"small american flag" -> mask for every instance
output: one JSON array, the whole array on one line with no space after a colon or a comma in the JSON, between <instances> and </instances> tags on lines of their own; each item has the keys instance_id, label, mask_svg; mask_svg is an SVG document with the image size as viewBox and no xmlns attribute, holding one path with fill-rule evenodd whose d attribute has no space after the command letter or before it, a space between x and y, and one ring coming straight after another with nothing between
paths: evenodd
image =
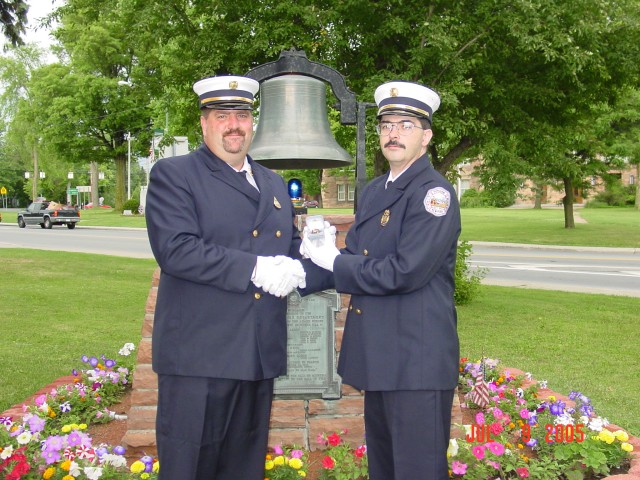
<instances>
[{"instance_id":1,"label":"small american flag","mask_svg":"<svg viewBox=\"0 0 640 480\"><path fill-rule=\"evenodd\" d=\"M484 357L481 362L482 364L482 369L479 375L476 377L474 387L471 393L471 399L475 404L484 409L488 405L489 401L489 393L487 385L484 380L484 366Z\"/></svg>"}]
</instances>

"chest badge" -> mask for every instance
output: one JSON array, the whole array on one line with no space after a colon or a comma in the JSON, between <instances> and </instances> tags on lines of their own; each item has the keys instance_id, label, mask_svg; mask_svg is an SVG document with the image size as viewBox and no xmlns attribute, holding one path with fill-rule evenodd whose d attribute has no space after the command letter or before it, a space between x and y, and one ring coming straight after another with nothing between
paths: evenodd
<instances>
[{"instance_id":1,"label":"chest badge","mask_svg":"<svg viewBox=\"0 0 640 480\"><path fill-rule=\"evenodd\" d=\"M381 217L380 223L382 227L384 227L388 224L390 217L390 210L388 209L386 209L383 213Z\"/></svg>"},{"instance_id":2,"label":"chest badge","mask_svg":"<svg viewBox=\"0 0 640 480\"><path fill-rule=\"evenodd\" d=\"M273 199L274 205L277 209L281 209L281 205L276 197L274 195L274 201Z\"/></svg>"}]
</instances>

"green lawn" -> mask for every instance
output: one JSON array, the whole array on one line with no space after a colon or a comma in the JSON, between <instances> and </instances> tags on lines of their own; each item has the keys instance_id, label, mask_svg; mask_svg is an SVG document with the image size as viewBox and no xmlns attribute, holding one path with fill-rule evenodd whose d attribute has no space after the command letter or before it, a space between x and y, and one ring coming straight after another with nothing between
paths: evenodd
<instances>
[{"instance_id":1,"label":"green lawn","mask_svg":"<svg viewBox=\"0 0 640 480\"><path fill-rule=\"evenodd\" d=\"M0 249L0 263L2 267L2 281L0 289L0 309L2 313L0 351L0 412L17 403L58 377L70 374L72 368L81 367L80 357L85 354L90 356L113 355L127 342L138 343L153 271L157 267L154 260L25 249Z\"/></svg>"}]
</instances>

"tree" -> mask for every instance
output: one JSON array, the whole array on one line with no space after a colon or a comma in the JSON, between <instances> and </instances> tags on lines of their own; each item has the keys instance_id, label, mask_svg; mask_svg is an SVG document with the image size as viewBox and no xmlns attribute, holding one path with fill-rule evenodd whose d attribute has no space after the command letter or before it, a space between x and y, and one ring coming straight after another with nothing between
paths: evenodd
<instances>
[{"instance_id":1,"label":"tree","mask_svg":"<svg viewBox=\"0 0 640 480\"><path fill-rule=\"evenodd\" d=\"M11 45L17 46L25 44L20 36L25 34L25 26L27 23L27 18L28 6L24 0L0 0L0 20L2 23L2 30L5 37L10 41Z\"/></svg>"}]
</instances>

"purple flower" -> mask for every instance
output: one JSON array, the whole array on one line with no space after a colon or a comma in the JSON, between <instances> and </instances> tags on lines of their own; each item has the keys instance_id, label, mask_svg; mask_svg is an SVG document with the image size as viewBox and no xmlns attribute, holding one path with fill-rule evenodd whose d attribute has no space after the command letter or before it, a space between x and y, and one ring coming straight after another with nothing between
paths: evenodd
<instances>
[{"instance_id":1,"label":"purple flower","mask_svg":"<svg viewBox=\"0 0 640 480\"><path fill-rule=\"evenodd\" d=\"M564 406L565 406L564 402L558 401L550 405L549 410L552 415L558 416L563 414L564 412Z\"/></svg>"},{"instance_id":2,"label":"purple flower","mask_svg":"<svg viewBox=\"0 0 640 480\"><path fill-rule=\"evenodd\" d=\"M524 444L528 445L527 446L531 447L535 447L538 443L537 439L533 438Z\"/></svg>"},{"instance_id":3,"label":"purple flower","mask_svg":"<svg viewBox=\"0 0 640 480\"><path fill-rule=\"evenodd\" d=\"M113 453L117 454L118 455L124 455L126 451L126 449L122 446L118 445L113 448Z\"/></svg>"},{"instance_id":4,"label":"purple flower","mask_svg":"<svg viewBox=\"0 0 640 480\"><path fill-rule=\"evenodd\" d=\"M115 361L111 359L107 359L106 361L105 359L105 365L107 368L111 368L115 366L116 364L116 362Z\"/></svg>"},{"instance_id":5,"label":"purple flower","mask_svg":"<svg viewBox=\"0 0 640 480\"><path fill-rule=\"evenodd\" d=\"M82 362L84 363L88 363L89 361L89 359L87 355L83 355L81 358Z\"/></svg>"},{"instance_id":6,"label":"purple flower","mask_svg":"<svg viewBox=\"0 0 640 480\"><path fill-rule=\"evenodd\" d=\"M47 438L43 443L43 450L48 451L58 451L64 448L64 441L62 437L53 435Z\"/></svg>"},{"instance_id":7,"label":"purple flower","mask_svg":"<svg viewBox=\"0 0 640 480\"><path fill-rule=\"evenodd\" d=\"M32 415L28 420L29 427L31 432L34 433L44 430L45 424L46 424L46 420L41 418L36 415Z\"/></svg>"},{"instance_id":8,"label":"purple flower","mask_svg":"<svg viewBox=\"0 0 640 480\"><path fill-rule=\"evenodd\" d=\"M11 426L13 425L12 417L7 416L5 417L0 417L0 425Z\"/></svg>"},{"instance_id":9,"label":"purple flower","mask_svg":"<svg viewBox=\"0 0 640 480\"><path fill-rule=\"evenodd\" d=\"M78 371L76 369L72 369L72 375L74 376L78 376Z\"/></svg>"},{"instance_id":10,"label":"purple flower","mask_svg":"<svg viewBox=\"0 0 640 480\"><path fill-rule=\"evenodd\" d=\"M60 410L62 413L66 413L70 411L71 411L71 405L68 401L61 404L60 405Z\"/></svg>"},{"instance_id":11,"label":"purple flower","mask_svg":"<svg viewBox=\"0 0 640 480\"><path fill-rule=\"evenodd\" d=\"M91 357L89 360L89 364L93 367L95 368L98 364L99 362L97 358L95 357Z\"/></svg>"},{"instance_id":12,"label":"purple flower","mask_svg":"<svg viewBox=\"0 0 640 480\"><path fill-rule=\"evenodd\" d=\"M104 447L101 447L95 450L97 456L100 458L104 455L108 453L108 449Z\"/></svg>"},{"instance_id":13,"label":"purple flower","mask_svg":"<svg viewBox=\"0 0 640 480\"><path fill-rule=\"evenodd\" d=\"M55 463L61 459L61 455L59 451L44 450L41 454L42 458L44 458L47 464L51 464Z\"/></svg>"},{"instance_id":14,"label":"purple flower","mask_svg":"<svg viewBox=\"0 0 640 480\"><path fill-rule=\"evenodd\" d=\"M83 439L80 433L76 430L73 430L67 437L67 444L70 446L77 446L82 444Z\"/></svg>"},{"instance_id":15,"label":"purple flower","mask_svg":"<svg viewBox=\"0 0 640 480\"><path fill-rule=\"evenodd\" d=\"M581 396L581 393L576 391L571 391L568 396L570 398L568 399L575 400L580 394Z\"/></svg>"},{"instance_id":16,"label":"purple flower","mask_svg":"<svg viewBox=\"0 0 640 480\"><path fill-rule=\"evenodd\" d=\"M94 382L92 386L92 390L95 391L102 387L102 384L99 382Z\"/></svg>"}]
</instances>

